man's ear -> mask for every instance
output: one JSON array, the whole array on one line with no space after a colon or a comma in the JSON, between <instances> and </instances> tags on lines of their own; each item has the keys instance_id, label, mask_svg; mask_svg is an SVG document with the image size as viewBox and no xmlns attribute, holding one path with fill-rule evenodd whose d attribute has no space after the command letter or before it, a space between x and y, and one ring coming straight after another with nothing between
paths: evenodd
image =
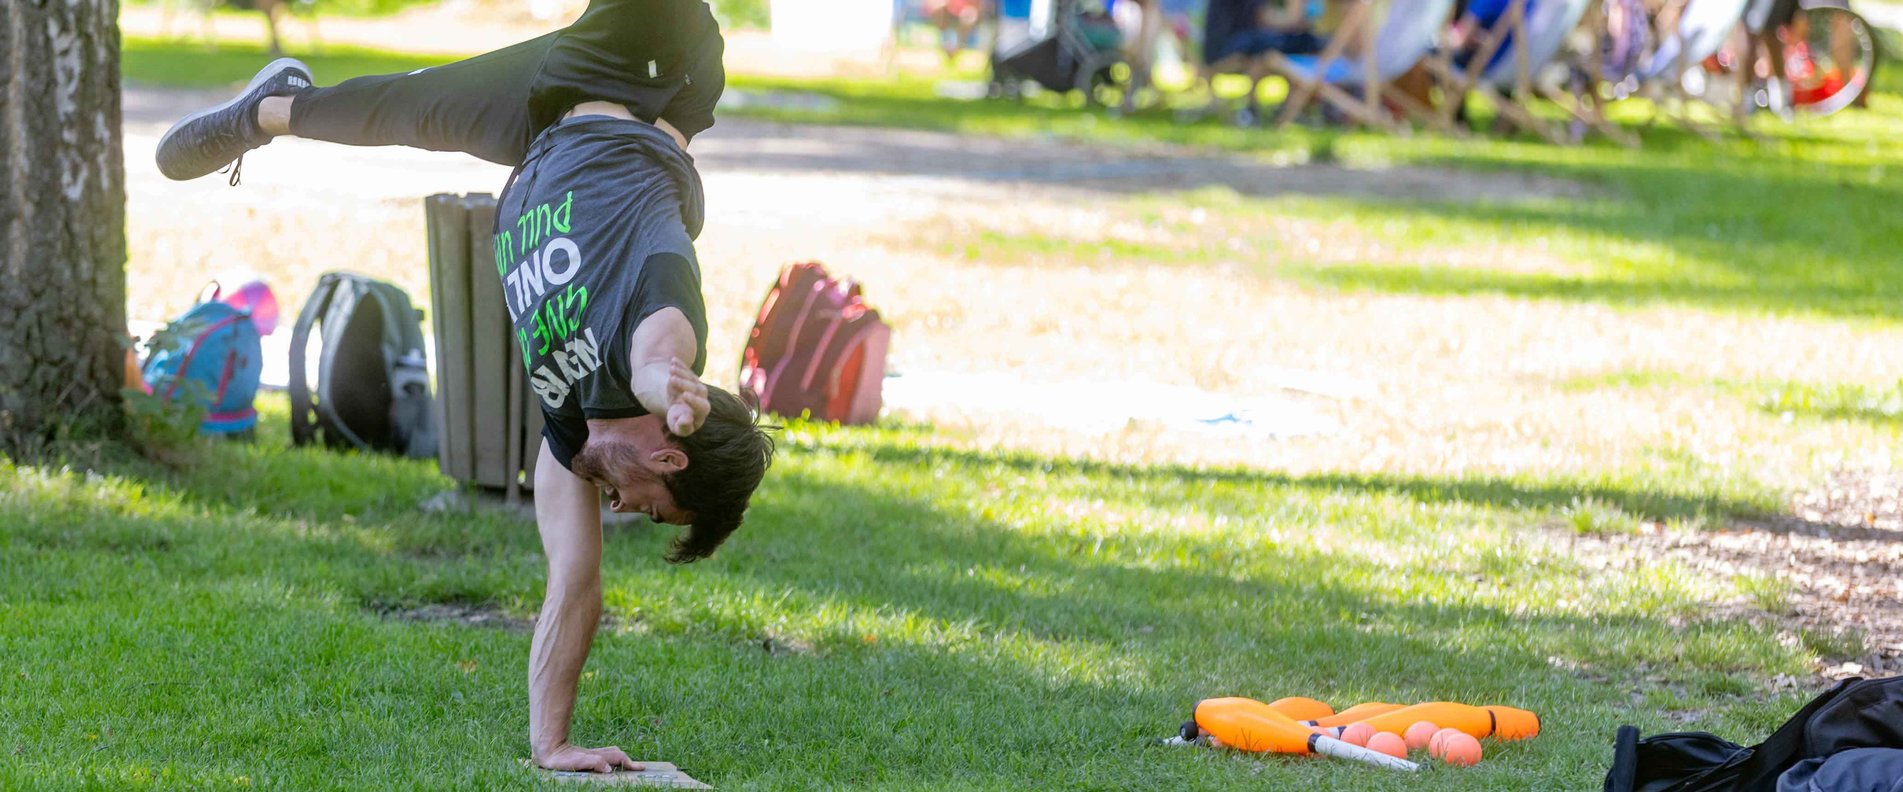
<instances>
[{"instance_id":1,"label":"man's ear","mask_svg":"<svg viewBox=\"0 0 1903 792\"><path fill-rule=\"evenodd\" d=\"M687 467L689 460L684 451L678 447L668 446L653 451L650 455L650 461L665 473L677 473Z\"/></svg>"}]
</instances>

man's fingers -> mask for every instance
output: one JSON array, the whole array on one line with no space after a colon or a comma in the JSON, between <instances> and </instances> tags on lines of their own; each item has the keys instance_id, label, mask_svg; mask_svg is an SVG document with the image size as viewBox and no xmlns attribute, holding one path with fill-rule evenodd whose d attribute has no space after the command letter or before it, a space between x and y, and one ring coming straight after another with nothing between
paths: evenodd
<instances>
[{"instance_id":1,"label":"man's fingers","mask_svg":"<svg viewBox=\"0 0 1903 792\"><path fill-rule=\"evenodd\" d=\"M705 384L691 374L677 367L675 373L668 382L668 399L670 403L667 422L671 431L678 435L686 435L698 430L711 409Z\"/></svg>"},{"instance_id":2,"label":"man's fingers","mask_svg":"<svg viewBox=\"0 0 1903 792\"><path fill-rule=\"evenodd\" d=\"M681 401L694 409L696 416L703 416L709 413L711 408L709 398L703 393L690 393L682 394Z\"/></svg>"},{"instance_id":3,"label":"man's fingers","mask_svg":"<svg viewBox=\"0 0 1903 792\"><path fill-rule=\"evenodd\" d=\"M617 747L611 747L600 749L601 754L615 766L622 769L637 771L645 769L635 762L623 751Z\"/></svg>"},{"instance_id":4,"label":"man's fingers","mask_svg":"<svg viewBox=\"0 0 1903 792\"><path fill-rule=\"evenodd\" d=\"M667 423L670 431L677 436L687 436L692 434L699 428L695 423L694 416L690 407L683 404L677 404L670 408L667 417Z\"/></svg>"}]
</instances>

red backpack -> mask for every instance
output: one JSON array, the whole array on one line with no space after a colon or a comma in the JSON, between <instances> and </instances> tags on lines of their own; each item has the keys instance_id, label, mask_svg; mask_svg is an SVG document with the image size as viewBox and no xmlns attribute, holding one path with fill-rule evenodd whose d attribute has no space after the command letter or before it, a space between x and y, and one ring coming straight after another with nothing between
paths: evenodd
<instances>
[{"instance_id":1,"label":"red backpack","mask_svg":"<svg viewBox=\"0 0 1903 792\"><path fill-rule=\"evenodd\" d=\"M881 394L890 329L862 299L859 283L832 278L818 263L800 263L787 266L764 299L744 350L740 378L741 387L756 394L764 411L794 418L808 413L812 419L847 424L867 424L875 421L881 406Z\"/></svg>"}]
</instances>

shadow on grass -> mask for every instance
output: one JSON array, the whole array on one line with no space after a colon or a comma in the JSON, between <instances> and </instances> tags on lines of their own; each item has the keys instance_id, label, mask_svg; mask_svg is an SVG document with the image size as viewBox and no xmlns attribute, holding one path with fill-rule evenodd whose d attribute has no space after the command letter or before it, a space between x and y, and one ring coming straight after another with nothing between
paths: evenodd
<instances>
[{"instance_id":1,"label":"shadow on grass","mask_svg":"<svg viewBox=\"0 0 1903 792\"><path fill-rule=\"evenodd\" d=\"M888 713L884 719L845 715L812 724L829 732L916 741L926 735L916 713L883 703L919 696L956 714L949 737L983 753L1016 751L995 734L1019 734L1066 753L1162 735L1199 699L1219 695L1312 695L1342 706L1361 700L1459 700L1531 707L1596 746L1603 735L1579 707L1623 705L1625 692L1553 668L1556 656L1603 678L1622 678L1646 662L1684 663L1682 675L1708 693L1728 697L1752 688L1728 675L1761 671L1768 644L1740 654L1727 642L1747 628L1721 623L1680 627L1688 611L1566 616L1530 614L1445 600L1425 601L1385 590L1402 571L1370 559L1311 551L1299 543L1251 547L1221 559L1219 538L1177 541L1169 560L1133 557L1126 546L1095 551L1088 537L983 519L927 497L907 496L876 476L853 482L795 471L775 483L801 495L769 506L708 571L740 587L808 608L888 615L896 622L937 624L980 641L925 640L897 650L927 674L888 682L862 709ZM843 629L821 641L817 654L784 660L846 672L890 663L888 638L874 645ZM813 695L806 681L765 681L771 700ZM1120 760L1139 772L1175 764L1170 756L1123 753ZM936 772L910 768L898 777L934 781ZM747 717L776 718L775 705L761 705ZM1592 770L1573 766L1577 783Z\"/></svg>"},{"instance_id":2,"label":"shadow on grass","mask_svg":"<svg viewBox=\"0 0 1903 792\"><path fill-rule=\"evenodd\" d=\"M1689 601L1565 616L1472 604L1470 587L1508 585L1522 573L1453 580L1437 594L1422 594L1417 579L1453 573L1263 536L1252 521L1215 534L1106 528L1091 514L985 518L970 498L990 483L1084 474L1113 511L1148 502L1131 479L1229 480L1261 502L1290 491L1346 489L1340 479L1304 479L872 447L792 448L744 528L713 561L679 570L661 563L667 531L625 531L610 537L603 571L610 588L637 592L640 606L616 614L635 629L602 635L576 733L607 736L720 783L774 788L987 782L1020 788L1260 785L1265 778L1322 787L1345 770L1294 761L1136 748L1144 739L1169 733L1200 697L1312 695L1343 705L1366 699L1454 699L1525 706L1546 715L1555 736L1491 754L1523 787L1573 788L1591 780L1607 714L1627 705L1626 691L1552 668L1553 656L1616 679L1647 663L1673 664L1721 700L1779 655L1773 640L1728 623L1675 625ZM520 672L527 636L471 628L388 623L360 607L371 601L505 602L531 613L541 579L534 532L517 519L418 517L416 502L442 486L425 464L266 447L218 449L213 467L147 480L191 508L150 518L125 513L109 498L0 501L0 539L19 540L0 574L38 569L65 582L49 592L17 579L4 588L18 606L46 609L33 632L11 642L31 672L71 680L85 725L53 710L21 714L75 736L104 722L125 733L156 712L216 713L236 704L268 721L282 698L303 720L277 774L370 782L416 773L400 757L468 745L489 755L519 738ZM1560 492L1418 481L1362 482L1362 491L1439 502L1560 503ZM211 716L177 726L135 752L214 770L245 764L205 734L233 728ZM156 696L126 696L120 667L151 667L162 681L217 667L216 679ZM785 630L815 630L812 651L762 651ZM69 529L122 535L108 549L50 541ZM102 640L125 648L109 657L52 665ZM341 772L331 762L356 740L377 749ZM412 555L405 547L466 544L463 555ZM484 670L473 689L454 663L466 657ZM32 744L33 755L60 756L66 746ZM257 737L241 750L271 749L271 737ZM92 615L61 620L65 607Z\"/></svg>"},{"instance_id":3,"label":"shadow on grass","mask_svg":"<svg viewBox=\"0 0 1903 792\"><path fill-rule=\"evenodd\" d=\"M1611 505L1633 516L1657 521L1705 516L1755 516L1764 510L1753 504L1717 496L1699 496L1589 483L1534 483L1500 478L1480 477L1458 479L1357 473L1327 473L1299 476L1239 468L1211 469L1170 464L1143 466L1074 459L1053 459L1020 452L981 452L953 448L872 440L847 447L800 447L801 452L863 453L879 461L928 466L941 462L977 467L1004 467L1020 473L1047 474L1072 473L1104 477L1113 482L1170 480L1191 483L1217 482L1266 487L1288 487L1316 491L1399 496L1425 504L1469 504L1496 508L1536 511L1565 507L1587 497ZM1180 507L1180 502L1163 500L1150 505L1167 508Z\"/></svg>"},{"instance_id":4,"label":"shadow on grass","mask_svg":"<svg viewBox=\"0 0 1903 792\"><path fill-rule=\"evenodd\" d=\"M896 605L954 624L972 622L1052 641L1088 640L1106 647L1178 640L1213 644L1197 651L1248 651L1268 628L1282 633L1278 640L1305 649L1303 658L1283 658L1298 677L1313 674L1316 660L1329 669L1366 664L1366 657L1417 655L1416 643L1436 644L1440 629L1573 633L1591 628L1624 631L1660 626L1681 612L1582 618L1508 613L1494 607L1454 602L1426 604L1383 590L1394 584L1395 566L1379 558L1322 552L1301 541L1264 540L1248 522L1221 533L1168 535L1091 533L1091 515L1073 518L1076 525L1016 526L938 507L931 502L798 473L780 486L799 487L868 515L837 526L847 544L872 563L837 567L828 555L793 556L794 546L747 548L733 569L749 578L802 587L822 596L845 595L872 609ZM836 516L810 497L769 519L806 526ZM1148 670L1159 679L1196 666L1222 666L1211 658L1178 657L1155 662ZM1491 654L1486 660L1529 669L1549 667L1544 658L1510 653ZM765 540L803 542L799 535ZM1438 574L1429 562L1417 574ZM750 563L758 552L770 563Z\"/></svg>"},{"instance_id":5,"label":"shadow on grass","mask_svg":"<svg viewBox=\"0 0 1903 792\"><path fill-rule=\"evenodd\" d=\"M1334 267L1300 272L1309 281L1339 288L1450 295L1486 293L1619 304L1683 304L1709 308L1894 318L1903 304L1903 269L1890 248L1900 227L1892 208L1903 198L1897 175L1903 166L1877 132L1903 123L1886 108L1851 117L1869 128L1778 127L1761 141L1732 138L1715 143L1669 125L1647 129L1644 150L1630 153L1604 144L1572 149L1500 139L1465 143L1436 139L1405 141L1330 131L1271 132L1231 129L1214 123L1178 124L1165 117L1100 119L1076 110L995 102L950 102L908 85L753 80L755 88L814 91L839 100L836 111L763 113L778 120L926 129L1022 137L1043 133L1106 142L1167 142L1258 153L1274 151L1298 162L1330 162L1340 149L1377 160L1541 175L1615 187L1616 198L1530 202L1465 200L1472 196L1410 194L1383 194L1378 169L1340 171L1368 176L1373 184L1348 187L1304 176L1304 170L1230 158L1230 168L1189 168L1180 173L1137 173L1146 163L1125 156L1093 173L1058 150L1046 163L1010 167L987 155L949 160L920 156L920 144L899 139L872 142L882 155L853 160L759 147L738 161L756 167L818 167L1019 182L1052 181L1087 189L1168 193L1222 185L1246 196L1344 195L1384 213L1455 221L1511 233L1569 229L1593 239L1591 255L1626 244L1657 245L1671 253L1620 272L1618 262L1595 261L1612 272L1601 276L1574 278L1455 268ZM1204 155L1180 151L1161 155L1176 160L1207 159Z\"/></svg>"},{"instance_id":6,"label":"shadow on grass","mask_svg":"<svg viewBox=\"0 0 1903 792\"><path fill-rule=\"evenodd\" d=\"M1634 305L1677 304L1720 310L1741 309L1847 317L1894 318L1903 314L1903 266L1894 254L1893 241L1901 226L1888 208L1903 202L1903 192L1890 177L1876 184L1861 181L1868 170L1780 168L1764 162L1728 167L1705 155L1689 165L1641 164L1545 165L1540 170L1554 175L1605 180L1620 186L1626 197L1616 201L1477 206L1445 203L1383 208L1381 212L1468 224L1480 230L1522 235L1542 229L1569 229L1594 240L1592 247L1609 253L1622 245L1656 245L1672 252L1667 261L1592 261L1604 274L1576 277L1455 267L1397 267L1370 263L1352 266L1294 268L1296 277L1335 288L1435 295L1489 294Z\"/></svg>"},{"instance_id":7,"label":"shadow on grass","mask_svg":"<svg viewBox=\"0 0 1903 792\"><path fill-rule=\"evenodd\" d=\"M1648 130L1645 150L1630 153L1605 146L1564 148L1510 141L1399 140L1333 131L1233 129L1217 122L1180 124L1165 115L1114 119L1055 105L952 101L935 96L927 81L871 82L781 80L735 77L734 86L756 90L817 92L839 100L830 112L752 112L772 119L1022 137L1058 136L1135 144L1174 143L1252 153L1279 152L1287 162L1328 162L1341 150L1362 151L1377 160L1536 174L1616 187L1618 199L1464 202L1431 181L1403 189L1373 170L1330 168L1330 178L1305 177L1304 169L1180 150L1107 155L1101 150L1043 145L1035 155L1005 156L1014 144L996 141L949 152L944 142L879 132L860 136L842 150L826 151L770 131L740 132L723 151L719 127L709 139L707 163L746 169L834 170L966 178L997 186L1056 183L1117 194L1180 192L1222 185L1249 196L1338 195L1399 215L1470 224L1482 233L1573 230L1592 239L1590 256L1624 244L1657 245L1672 255L1621 269L1618 262L1594 261L1608 272L1581 278L1459 268L1335 267L1294 270L1297 277L1333 288L1446 295L1491 294L1623 304L1664 304L1893 319L1903 305L1903 267L1892 253L1903 163L1876 142L1802 128L1777 130L1763 143L1730 139L1714 144L1668 126ZM265 56L256 46L228 46L211 53L189 44L129 38L123 67L129 82L225 87L249 76ZM326 83L365 73L405 72L448 59L333 47L310 59ZM1865 111L1873 124L1898 122L1884 110ZM176 113L168 106L146 120L163 121Z\"/></svg>"}]
</instances>

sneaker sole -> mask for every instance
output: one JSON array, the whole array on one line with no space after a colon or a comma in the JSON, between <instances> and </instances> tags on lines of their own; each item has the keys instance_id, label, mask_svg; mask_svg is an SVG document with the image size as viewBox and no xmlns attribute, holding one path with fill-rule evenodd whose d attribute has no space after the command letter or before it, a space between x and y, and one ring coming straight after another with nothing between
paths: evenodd
<instances>
[{"instance_id":1,"label":"sneaker sole","mask_svg":"<svg viewBox=\"0 0 1903 792\"><path fill-rule=\"evenodd\" d=\"M271 62L257 73L247 85L232 98L223 103L188 115L171 126L158 143L158 149L163 150L174 134L187 125L201 118L226 110L242 101L254 91L287 68L295 68L308 79L312 74L308 66L298 59L290 57L283 57Z\"/></svg>"}]
</instances>

